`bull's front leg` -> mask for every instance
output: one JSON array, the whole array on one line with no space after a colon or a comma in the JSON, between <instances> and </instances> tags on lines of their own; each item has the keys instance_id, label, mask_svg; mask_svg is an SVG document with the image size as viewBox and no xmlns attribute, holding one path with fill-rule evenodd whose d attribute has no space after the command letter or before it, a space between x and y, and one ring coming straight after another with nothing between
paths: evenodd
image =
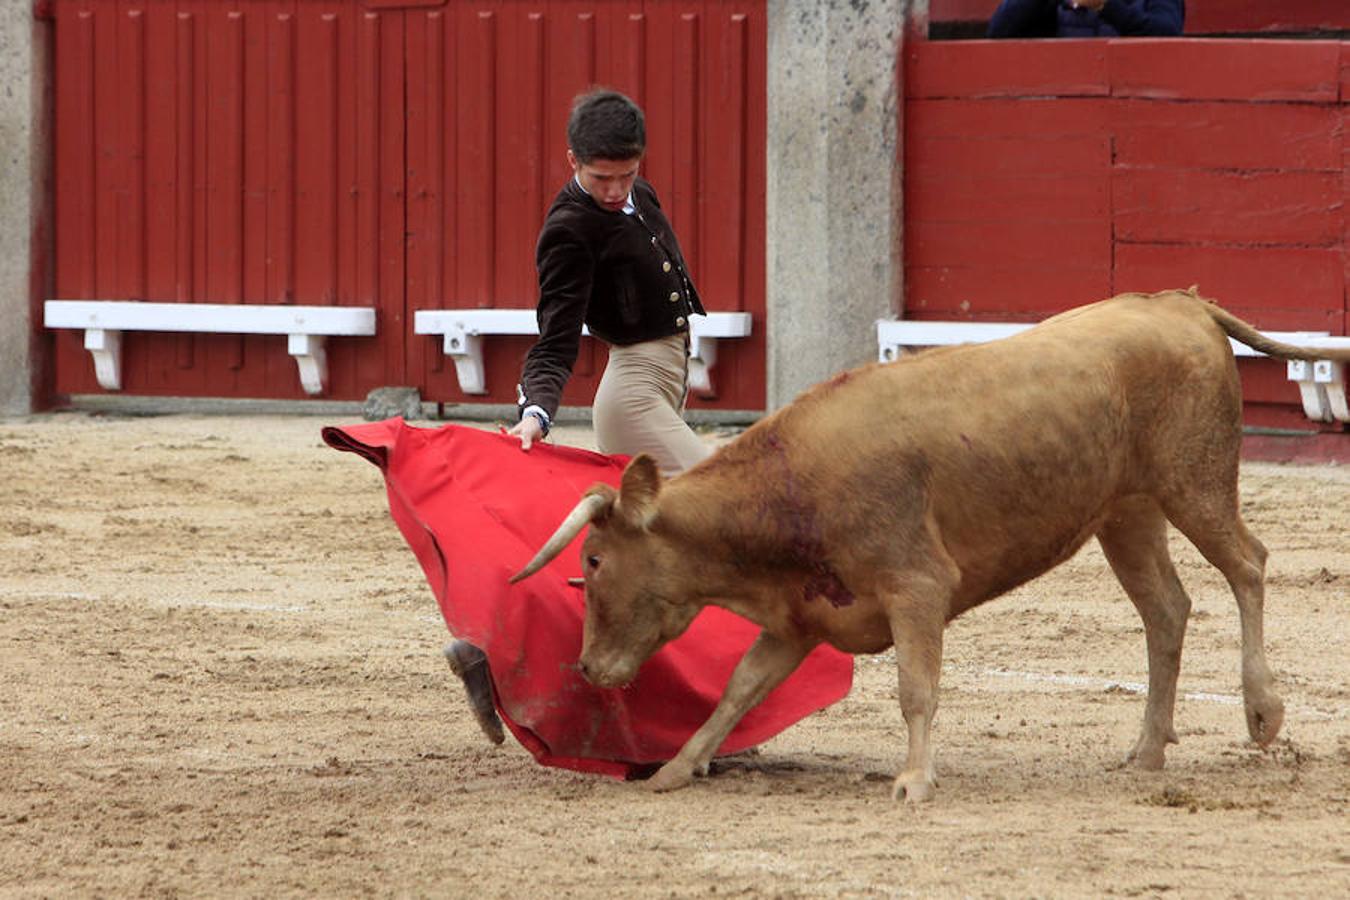
<instances>
[{"instance_id":1,"label":"bull's front leg","mask_svg":"<svg viewBox=\"0 0 1350 900\"><path fill-rule=\"evenodd\" d=\"M668 791L687 786L696 774L706 774L709 763L730 732L741 718L798 667L814 645L793 642L762 632L734 669L723 696L711 716L686 743L675 757L661 767L645 785L655 791Z\"/></svg>"}]
</instances>

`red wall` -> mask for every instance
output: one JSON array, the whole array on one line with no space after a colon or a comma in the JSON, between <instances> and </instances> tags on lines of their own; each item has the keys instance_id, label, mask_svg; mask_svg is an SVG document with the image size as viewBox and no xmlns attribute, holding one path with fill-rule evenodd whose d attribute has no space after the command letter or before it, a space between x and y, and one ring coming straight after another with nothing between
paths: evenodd
<instances>
[{"instance_id":1,"label":"red wall","mask_svg":"<svg viewBox=\"0 0 1350 900\"><path fill-rule=\"evenodd\" d=\"M361 397L370 385L403 383L403 306L401 238L403 223L401 28L396 17L360 17L352 3L179 0L55 0L55 296L62 299L136 299L158 301L376 306L380 321L380 338L329 340L331 397ZM236 397L303 397L284 337L136 333L124 336L123 382L128 393ZM79 332L56 334L56 388L61 393L98 392Z\"/></svg>"},{"instance_id":2,"label":"red wall","mask_svg":"<svg viewBox=\"0 0 1350 900\"><path fill-rule=\"evenodd\" d=\"M714 378L717 401L693 398L693 405L762 410L765 378L765 20L762 0L499 3L451 3L443 9L408 15L408 302L411 308L486 307L533 308L537 297L534 248L543 214L571 172L566 163L565 123L573 96L590 84L607 84L631 94L647 113L649 152L643 166L678 234L705 306L711 311L750 311L755 319L751 339L721 342ZM434 338L420 338L410 347L408 376L440 400L474 400L457 391L453 364L444 359ZM511 403L529 338L498 338L486 342L488 399ZM602 344L586 341L563 403L588 406L606 359Z\"/></svg>"},{"instance_id":3,"label":"red wall","mask_svg":"<svg viewBox=\"0 0 1350 900\"><path fill-rule=\"evenodd\" d=\"M380 385L416 385L432 400L511 402L528 338L488 340L488 397L461 395L436 337L411 334L417 308L534 307L534 241L546 207L567 176L564 123L573 95L596 82L628 91L647 108L650 152L644 167L673 221L707 308L754 314L754 336L720 345L714 379L721 393L702 405L755 410L764 404L765 16L761 0L55 0L55 297L229 303L283 303L377 307L377 337L329 339L330 398L358 399ZM304 396L284 337L125 334L123 382L129 394L291 398ZM60 393L99 392L78 332L56 335L55 384ZM588 341L563 401L588 405L604 361L603 350Z\"/></svg>"},{"instance_id":4,"label":"red wall","mask_svg":"<svg viewBox=\"0 0 1350 900\"><path fill-rule=\"evenodd\" d=\"M1205 294L1265 329L1347 332L1350 291L1350 42L1123 39L1116 41L915 42L906 48L905 174L906 316L932 319L1037 320L1057 311L1117 293L1199 285ZM1306 428L1295 386L1285 381L1283 364L1262 360L1243 364L1249 423Z\"/></svg>"}]
</instances>

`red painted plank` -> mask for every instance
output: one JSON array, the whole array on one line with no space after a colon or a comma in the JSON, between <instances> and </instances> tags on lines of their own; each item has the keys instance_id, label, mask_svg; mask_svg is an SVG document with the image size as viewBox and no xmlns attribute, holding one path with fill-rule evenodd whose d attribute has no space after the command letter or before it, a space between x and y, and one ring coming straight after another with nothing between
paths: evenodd
<instances>
[{"instance_id":1,"label":"red painted plank","mask_svg":"<svg viewBox=\"0 0 1350 900\"><path fill-rule=\"evenodd\" d=\"M207 151L205 155L205 293L200 299L215 303L237 303L242 300L243 182L242 156L244 143L243 122L243 15L235 11L212 14L206 25L211 37L207 42L205 63L209 71L209 96L205 119Z\"/></svg>"},{"instance_id":2,"label":"red painted plank","mask_svg":"<svg viewBox=\"0 0 1350 900\"><path fill-rule=\"evenodd\" d=\"M396 29L399 16L383 16L371 11L359 12L355 26L356 36L355 59L356 71L354 104L355 134L352 186L354 190L354 228L352 233L353 299L368 303L379 300L384 250L382 246L384 193L382 189L382 143L387 132L384 115L390 78L400 81L384 57L382 42L386 23ZM396 306L388 309L401 324L402 310ZM393 61L401 72L403 61L401 57ZM393 106L397 110L403 105L395 99Z\"/></svg>"},{"instance_id":3,"label":"red painted plank","mask_svg":"<svg viewBox=\"0 0 1350 900\"><path fill-rule=\"evenodd\" d=\"M1350 29L1350 9L1343 0L1189 0L1186 5L1186 33L1233 33L1270 31L1289 32L1324 30Z\"/></svg>"},{"instance_id":4,"label":"red painted plank","mask_svg":"<svg viewBox=\"0 0 1350 900\"><path fill-rule=\"evenodd\" d=\"M54 83L63 87L54 94L54 144L53 279L57 297L92 297L94 264L94 174L93 81L94 11L73 3L59 3L55 9ZM55 335L54 390L59 393L86 392L94 382L93 368L78 332L62 332Z\"/></svg>"},{"instance_id":5,"label":"red painted plank","mask_svg":"<svg viewBox=\"0 0 1350 900\"><path fill-rule=\"evenodd\" d=\"M691 271L697 283L701 280L704 240L702 208L698 205L706 160L699 152L704 139L702 131L703 122L697 102L698 93L709 88L699 65L703 52L704 36L700 11L687 11L679 14L674 23L673 42L673 63L674 85L687 86L685 90L676 89L670 114L674 159L697 160L694 165L676 166L670 183L661 191L666 213L680 239L682 248L689 257Z\"/></svg>"},{"instance_id":6,"label":"red painted plank","mask_svg":"<svg viewBox=\"0 0 1350 900\"><path fill-rule=\"evenodd\" d=\"M1277 309L1245 306L1240 303L1233 305L1231 311L1238 316L1254 323L1261 329L1277 331L1325 331L1336 335L1339 318L1334 312L1295 308L1287 309Z\"/></svg>"},{"instance_id":7,"label":"red painted plank","mask_svg":"<svg viewBox=\"0 0 1350 900\"><path fill-rule=\"evenodd\" d=\"M749 64L748 23L743 15L713 17L707 24L714 34L717 52L710 54L706 66L712 94L719 98L719 115L707 117L706 146L726 148L721 152L707 152L702 167L705 172L700 198L705 211L702 221L703 235L700 246L700 290L711 299L717 298L721 309L744 309L746 301L744 279L746 267L744 241L748 211L746 167L749 102Z\"/></svg>"},{"instance_id":8,"label":"red painted plank","mask_svg":"<svg viewBox=\"0 0 1350 900\"><path fill-rule=\"evenodd\" d=\"M1330 41L1302 41L1174 39L1129 38L1108 41L1111 96L1198 100L1335 102L1339 94L1340 44Z\"/></svg>"},{"instance_id":9,"label":"red painted plank","mask_svg":"<svg viewBox=\"0 0 1350 900\"><path fill-rule=\"evenodd\" d=\"M1300 314L1302 325L1286 327L1335 331L1343 296L1343 256L1340 248L1266 248L1118 243L1115 249L1114 291L1153 291L1198 285L1202 294L1230 307L1252 311ZM1272 320L1261 317L1260 323L1269 327ZM1281 317L1282 326L1293 320Z\"/></svg>"},{"instance_id":10,"label":"red painted plank","mask_svg":"<svg viewBox=\"0 0 1350 900\"><path fill-rule=\"evenodd\" d=\"M454 306L453 287L457 278L454 193L457 186L458 156L454 111L455 70L452 55L455 39L455 9L445 8L407 14L406 115L408 219L406 293L407 316L412 316L415 310ZM407 345L410 374L430 398L459 399L453 364L444 358L437 337L409 337Z\"/></svg>"},{"instance_id":11,"label":"red painted plank","mask_svg":"<svg viewBox=\"0 0 1350 900\"><path fill-rule=\"evenodd\" d=\"M355 34L357 73L353 115L356 195L354 199L354 291L348 303L376 306L381 329L378 341L335 341L333 389L349 396L360 396L372 384L407 384L406 350L411 323L405 314L406 140L405 15L364 10L357 15Z\"/></svg>"},{"instance_id":12,"label":"red painted plank","mask_svg":"<svg viewBox=\"0 0 1350 900\"><path fill-rule=\"evenodd\" d=\"M646 48L643 84L644 96L643 104L648 131L648 151L643 163L643 174L663 197L673 184L676 163L672 145L672 137L674 133L673 112L676 92L674 81L669 75L674 69L674 42L666 38L674 34L676 9L674 4L644 6L645 30L649 37Z\"/></svg>"},{"instance_id":13,"label":"red painted plank","mask_svg":"<svg viewBox=\"0 0 1350 900\"><path fill-rule=\"evenodd\" d=\"M404 15L387 14L382 17L386 24L381 33L383 41L380 57L383 74L381 79L382 91L378 98L380 135L378 177L379 212L378 235L379 244L378 279L375 284L376 304L381 320L389 324L381 330L381 339L376 345L383 356L384 384L408 384L414 369L409 366L407 347L411 339L412 319L406 304L406 264L404 231L406 220L406 84L403 55L406 44ZM359 397L368 390L369 381L351 385L351 393ZM363 344L353 341L347 347L354 354L364 354Z\"/></svg>"},{"instance_id":14,"label":"red painted plank","mask_svg":"<svg viewBox=\"0 0 1350 900\"><path fill-rule=\"evenodd\" d=\"M1342 239L1343 178L1339 173L1297 172L1228 172L1116 168L1112 179L1116 239L1133 242L1228 243L1267 245L1336 246Z\"/></svg>"},{"instance_id":15,"label":"red painted plank","mask_svg":"<svg viewBox=\"0 0 1350 900\"><path fill-rule=\"evenodd\" d=\"M754 149L766 145L767 99L763 89L767 50L765 39L765 4L742 1L729 9L710 3L708 7L721 13L726 33L715 49L716 54L734 54L735 64L726 69L742 98L734 108L737 124L718 139L740 141L735 172L729 176L737 179L739 234L724 230L725 240L736 249L737 256L724 287L714 282L704 298L708 309L751 312L755 339L728 342L718 351L718 361L711 374L718 396L715 404L744 409L762 408L764 403L763 377L766 370L765 325L765 223L766 189L765 154ZM719 102L703 101L711 122L718 125L724 112ZM714 402L695 396L693 406L713 406ZM717 143L706 146L703 152L717 156Z\"/></svg>"},{"instance_id":16,"label":"red painted plank","mask_svg":"<svg viewBox=\"0 0 1350 900\"><path fill-rule=\"evenodd\" d=\"M991 266L975 268L907 266L904 316L916 318L988 321L1036 321L1071 307L1105 298L1110 295L1109 270L1048 265L1041 268L1002 269Z\"/></svg>"},{"instance_id":17,"label":"red painted plank","mask_svg":"<svg viewBox=\"0 0 1350 900\"><path fill-rule=\"evenodd\" d=\"M1341 42L1340 81L1339 96L1342 103L1350 103L1350 41Z\"/></svg>"},{"instance_id":18,"label":"red painted plank","mask_svg":"<svg viewBox=\"0 0 1350 900\"><path fill-rule=\"evenodd\" d=\"M116 37L119 20L116 9L104 6L93 20L94 36L92 65L93 77L93 102L92 117L95 152L93 157L94 197L94 271L95 289L105 297L121 299L118 247L119 237L119 200L124 190L123 171L125 148L120 145L117 131L119 116L125 115L124 98L119 90L117 42Z\"/></svg>"},{"instance_id":19,"label":"red painted plank","mask_svg":"<svg viewBox=\"0 0 1350 900\"><path fill-rule=\"evenodd\" d=\"M335 303L338 295L337 262L338 245L338 151L341 136L339 118L340 72L346 68L339 61L341 24L335 7L313 3L302 4L296 18L297 58L295 145L296 159L304 162L296 166L295 299L298 303L326 305Z\"/></svg>"},{"instance_id":20,"label":"red painted plank","mask_svg":"<svg viewBox=\"0 0 1350 900\"><path fill-rule=\"evenodd\" d=\"M979 268L995 271L1053 266L1109 272L1112 253L1110 223L1103 219L1078 223L1037 223L1028 227L1009 227L1003 222L951 223L923 223L906 242L906 257L909 264L923 268L953 267L962 268Z\"/></svg>"},{"instance_id":21,"label":"red painted plank","mask_svg":"<svg viewBox=\"0 0 1350 900\"><path fill-rule=\"evenodd\" d=\"M501 51L498 64L499 100L496 117L500 165L497 188L498 196L510 199L512 214L498 217L495 285L499 305L515 306L532 304L536 291L533 249L544 212L559 185L544 183L546 151L561 158L565 146L561 135L551 135L552 141L546 144L543 131L546 37L542 15L528 14L524 16L503 16L500 24Z\"/></svg>"},{"instance_id":22,"label":"red painted plank","mask_svg":"<svg viewBox=\"0 0 1350 900\"><path fill-rule=\"evenodd\" d=\"M456 277L452 292L457 303L472 307L490 305L493 297L496 206L494 192L496 173L496 136L493 115L498 98L496 91L496 27L491 16L480 15L476 9L457 10L454 59L456 73L454 102L460 107L455 138L459 146L459 168L455 202L455 226L458 231Z\"/></svg>"},{"instance_id":23,"label":"red painted plank","mask_svg":"<svg viewBox=\"0 0 1350 900\"><path fill-rule=\"evenodd\" d=\"M243 135L242 158L242 191L241 286L243 303L265 303L267 295L267 255L268 155L268 106L269 82L267 28L270 17L266 0L247 0L240 5L245 15L242 72Z\"/></svg>"},{"instance_id":24,"label":"red painted plank","mask_svg":"<svg viewBox=\"0 0 1350 900\"><path fill-rule=\"evenodd\" d=\"M175 227L175 251L177 274L174 299L179 302L194 302L204 297L204 246L205 172L204 157L205 100L203 59L205 54L201 22L204 11L202 4L179 3L173 47L176 60L176 88L175 145L178 192ZM164 353L170 352L188 393L197 386L200 376L192 372L197 362L197 336L187 334L153 339L165 343ZM171 381L164 372L156 381L162 388ZM132 367L127 381L133 383L137 369ZM151 353L149 358L157 360L161 353Z\"/></svg>"},{"instance_id":25,"label":"red painted plank","mask_svg":"<svg viewBox=\"0 0 1350 900\"><path fill-rule=\"evenodd\" d=\"M266 40L268 92L267 97L267 187L266 240L267 254L264 302L276 304L294 302L296 183L295 145L292 124L295 116L297 87L295 78L296 18L292 12L282 11L269 18Z\"/></svg>"},{"instance_id":26,"label":"red painted plank","mask_svg":"<svg viewBox=\"0 0 1350 900\"><path fill-rule=\"evenodd\" d=\"M1105 96L1109 91L1106 41L965 41L939 42L913 41L905 44L905 90L907 96L915 98L1029 96Z\"/></svg>"},{"instance_id":27,"label":"red painted plank","mask_svg":"<svg viewBox=\"0 0 1350 900\"><path fill-rule=\"evenodd\" d=\"M325 41L332 40L334 82L332 87L334 106L333 132L332 213L334 217L333 257L329 262L333 291L329 304L336 305L352 305L357 293L358 258L364 257L368 251L360 243L358 232L358 203L366 189L360 178L368 173L361 171L362 145L369 146L369 137L359 134L368 126L357 118L362 114L362 95L378 89L378 69L368 69L370 62L362 57L359 37L365 16L356 4L343 3L330 8L336 25Z\"/></svg>"},{"instance_id":28,"label":"red painted plank","mask_svg":"<svg viewBox=\"0 0 1350 900\"><path fill-rule=\"evenodd\" d=\"M421 13L409 13L406 18L406 118L407 200L405 293L408 310L437 308L444 304L445 230L443 226L446 203L446 144L444 100L446 86L444 9L436 9ZM409 337L406 347L410 374L419 384L444 372L447 364L434 337Z\"/></svg>"},{"instance_id":29,"label":"red painted plank","mask_svg":"<svg viewBox=\"0 0 1350 900\"><path fill-rule=\"evenodd\" d=\"M90 63L93 58L95 13L63 4L57 7L57 17L54 80L63 86L55 95L55 124L54 147L56 176L53 180L55 199L55 237L58 264L55 268L55 289L59 297L93 296L95 260L95 185L94 72Z\"/></svg>"},{"instance_id":30,"label":"red painted plank","mask_svg":"<svg viewBox=\"0 0 1350 900\"><path fill-rule=\"evenodd\" d=\"M206 46L206 62L211 74L208 78L210 97L207 104L206 205L207 218L205 239L206 301L237 303L243 301L243 185L244 25L243 14L236 10L211 10L208 28L211 37ZM250 393L262 392L264 383L261 366L244 373L243 337L230 335L214 343L218 351L206 360L208 371L232 373Z\"/></svg>"},{"instance_id":31,"label":"red painted plank","mask_svg":"<svg viewBox=\"0 0 1350 900\"><path fill-rule=\"evenodd\" d=\"M1026 138L1009 137L975 138L918 138L906 144L906 172L918 178L943 177L967 173L995 176L1105 176L1110 172L1111 148L1109 135L1057 136Z\"/></svg>"},{"instance_id":32,"label":"red painted plank","mask_svg":"<svg viewBox=\"0 0 1350 900\"><path fill-rule=\"evenodd\" d=\"M1342 204L1341 209L1343 222L1341 248L1344 265L1343 270L1344 274L1343 287L1344 312L1341 333L1350 335L1350 103L1342 106L1341 128L1342 142ZM1350 42L1344 45L1343 63L1350 65ZM1350 102L1350 93L1343 93L1343 98ZM1350 71L1350 68L1343 68L1343 73Z\"/></svg>"},{"instance_id":33,"label":"red painted plank","mask_svg":"<svg viewBox=\"0 0 1350 900\"><path fill-rule=\"evenodd\" d=\"M1015 97L994 99L933 99L907 98L905 109L906 141L923 138L959 137L965 139L1002 137L1038 138L1047 139L1071 136L1100 136L1108 132L1113 101L1103 98L1068 98L1054 99Z\"/></svg>"},{"instance_id":34,"label":"red painted plank","mask_svg":"<svg viewBox=\"0 0 1350 900\"><path fill-rule=\"evenodd\" d=\"M930 22L987 21L999 5L999 0L930 0L929 9Z\"/></svg>"},{"instance_id":35,"label":"red painted plank","mask_svg":"<svg viewBox=\"0 0 1350 900\"><path fill-rule=\"evenodd\" d=\"M612 82L615 88L625 93L641 107L645 102L645 90L646 82L644 62L647 53L648 37L648 17L641 11L632 11L621 17L613 30L614 43L610 50L613 56L613 75Z\"/></svg>"},{"instance_id":36,"label":"red painted plank","mask_svg":"<svg viewBox=\"0 0 1350 900\"><path fill-rule=\"evenodd\" d=\"M1323 104L1185 102L1181 103L1126 99L1112 103L1110 128L1114 139L1115 163L1121 166L1222 169L1263 169L1341 171L1342 161L1340 112L1336 106Z\"/></svg>"},{"instance_id":37,"label":"red painted plank","mask_svg":"<svg viewBox=\"0 0 1350 900\"><path fill-rule=\"evenodd\" d=\"M1097 174L1063 176L1052 174L1024 175L988 175L975 171L933 177L907 176L905 180L905 209L906 227L922 228L928 222L1002 222L1009 228L1040 222L1080 222L1086 220L1110 221L1110 180Z\"/></svg>"},{"instance_id":38,"label":"red painted plank","mask_svg":"<svg viewBox=\"0 0 1350 900\"><path fill-rule=\"evenodd\" d=\"M119 168L120 197L117 232L118 282L115 289L119 297L143 299L147 296L146 276L145 151L146 127L146 14L143 6L121 10L118 22L118 79L116 85L119 102L123 104L118 120L117 144L122 150Z\"/></svg>"},{"instance_id":39,"label":"red painted plank","mask_svg":"<svg viewBox=\"0 0 1350 900\"><path fill-rule=\"evenodd\" d=\"M170 4L154 2L146 6L145 109L146 123L152 123L145 131L145 278L145 298L167 302L178 297L177 208L178 193L185 188L177 181L177 122L176 55L174 51L176 10Z\"/></svg>"}]
</instances>

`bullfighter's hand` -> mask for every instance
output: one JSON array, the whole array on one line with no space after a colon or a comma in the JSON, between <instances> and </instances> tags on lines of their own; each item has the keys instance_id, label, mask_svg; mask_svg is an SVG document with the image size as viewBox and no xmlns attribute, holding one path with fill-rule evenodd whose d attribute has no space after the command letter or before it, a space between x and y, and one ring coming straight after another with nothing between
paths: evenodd
<instances>
[{"instance_id":1,"label":"bullfighter's hand","mask_svg":"<svg viewBox=\"0 0 1350 900\"><path fill-rule=\"evenodd\" d=\"M530 450L533 443L542 439L543 434L541 422L534 415L528 415L505 433L510 436L520 438L522 450L526 451Z\"/></svg>"}]
</instances>

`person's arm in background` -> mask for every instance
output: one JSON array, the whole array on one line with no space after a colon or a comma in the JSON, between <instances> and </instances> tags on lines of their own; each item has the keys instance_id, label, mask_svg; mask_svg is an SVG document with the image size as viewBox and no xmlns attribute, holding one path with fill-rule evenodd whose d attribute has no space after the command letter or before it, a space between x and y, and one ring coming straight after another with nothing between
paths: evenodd
<instances>
[{"instance_id":1,"label":"person's arm in background","mask_svg":"<svg viewBox=\"0 0 1350 900\"><path fill-rule=\"evenodd\" d=\"M1002 0L990 21L987 32L988 38L1032 38L1055 37L1057 33L1057 0Z\"/></svg>"},{"instance_id":2,"label":"person's arm in background","mask_svg":"<svg viewBox=\"0 0 1350 900\"><path fill-rule=\"evenodd\" d=\"M1124 0L1105 0L1097 11L1100 19L1113 27L1123 36L1177 36L1182 34L1184 26L1184 0L1137 0L1131 3ZM1095 4L1091 2L1080 2L1080 6L1092 9Z\"/></svg>"},{"instance_id":3,"label":"person's arm in background","mask_svg":"<svg viewBox=\"0 0 1350 900\"><path fill-rule=\"evenodd\" d=\"M537 250L540 290L537 312L540 337L527 355L520 382L521 421L507 432L522 439L522 449L528 450L533 442L546 434L560 404L562 391L572 372L577 357L594 274L594 262L589 248L566 227L556 224L545 224Z\"/></svg>"}]
</instances>

